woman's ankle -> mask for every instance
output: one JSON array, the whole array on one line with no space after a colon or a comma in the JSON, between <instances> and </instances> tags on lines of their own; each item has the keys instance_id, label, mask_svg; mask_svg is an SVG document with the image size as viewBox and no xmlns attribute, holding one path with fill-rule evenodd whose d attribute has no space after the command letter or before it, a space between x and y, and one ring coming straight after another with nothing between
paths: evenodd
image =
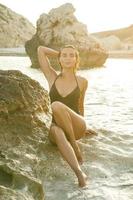
<instances>
[{"instance_id":1,"label":"woman's ankle","mask_svg":"<svg viewBox=\"0 0 133 200\"><path fill-rule=\"evenodd\" d=\"M76 176L77 176L79 184L79 187L83 187L87 185L87 176L81 169L77 169L77 171L75 171Z\"/></svg>"}]
</instances>

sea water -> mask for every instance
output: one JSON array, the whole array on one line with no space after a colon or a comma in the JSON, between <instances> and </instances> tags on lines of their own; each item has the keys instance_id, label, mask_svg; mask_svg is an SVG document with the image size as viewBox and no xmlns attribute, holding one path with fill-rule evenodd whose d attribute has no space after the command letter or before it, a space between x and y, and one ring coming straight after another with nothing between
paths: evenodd
<instances>
[{"instance_id":1,"label":"sea water","mask_svg":"<svg viewBox=\"0 0 133 200\"><path fill-rule=\"evenodd\" d=\"M57 178L54 183L46 180L45 185L46 200L68 200L66 199L75 200L133 200L133 59L107 59L104 67L90 70L80 70L77 72L88 80L88 87L85 98L85 118L87 126L97 131L98 135L91 137L87 136L80 141L81 146L84 158L84 163L82 168L86 173L88 175L89 183L84 189L78 188L73 182L74 177L69 177L65 179L64 177ZM19 70L36 80L46 89L48 90L48 85L42 72L38 69L34 69L30 68L31 63L28 57L12 57L0 57L0 69L4 70L8 70L12 69ZM67 171L71 170L69 167Z\"/></svg>"}]
</instances>

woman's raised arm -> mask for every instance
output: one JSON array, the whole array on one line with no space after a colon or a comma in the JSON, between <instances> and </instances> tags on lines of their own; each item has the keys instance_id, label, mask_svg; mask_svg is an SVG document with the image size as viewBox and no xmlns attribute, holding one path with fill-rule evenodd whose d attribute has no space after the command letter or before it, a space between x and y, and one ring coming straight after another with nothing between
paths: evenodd
<instances>
[{"instance_id":1,"label":"woman's raised arm","mask_svg":"<svg viewBox=\"0 0 133 200\"><path fill-rule=\"evenodd\" d=\"M53 57L57 57L59 53L59 52L50 48L42 46L39 46L37 50L39 63L40 64L40 68L41 68L49 84L49 86L51 86L55 79L57 75L56 71L53 69L47 56Z\"/></svg>"}]
</instances>

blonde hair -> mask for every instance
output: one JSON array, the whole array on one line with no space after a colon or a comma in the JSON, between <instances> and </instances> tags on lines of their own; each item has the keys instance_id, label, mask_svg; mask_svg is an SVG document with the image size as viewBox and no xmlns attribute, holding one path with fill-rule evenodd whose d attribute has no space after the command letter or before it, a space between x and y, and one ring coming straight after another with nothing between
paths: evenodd
<instances>
[{"instance_id":1,"label":"blonde hair","mask_svg":"<svg viewBox=\"0 0 133 200\"><path fill-rule=\"evenodd\" d=\"M74 72L76 72L76 71L79 67L79 61L80 63L79 57L79 53L77 49L72 45L65 45L65 46L61 48L59 52L58 59L60 58L62 50L66 48L71 48L75 50L76 58L76 64L74 68ZM60 61L59 63L62 68Z\"/></svg>"}]
</instances>

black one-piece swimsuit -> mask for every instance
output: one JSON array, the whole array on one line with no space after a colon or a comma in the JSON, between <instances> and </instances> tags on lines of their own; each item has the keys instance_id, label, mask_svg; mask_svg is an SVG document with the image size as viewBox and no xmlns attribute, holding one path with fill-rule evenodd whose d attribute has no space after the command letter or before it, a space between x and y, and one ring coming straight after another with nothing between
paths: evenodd
<instances>
[{"instance_id":1,"label":"black one-piece swimsuit","mask_svg":"<svg viewBox=\"0 0 133 200\"><path fill-rule=\"evenodd\" d=\"M55 84L56 81L61 74L59 75L58 75L53 84L50 90L49 94L51 102L52 103L56 101L58 101L64 104L77 113L80 114L78 106L79 102L80 94L80 90L76 76L75 77L75 78L77 85L75 89L70 93L64 97L61 96L58 91ZM54 123L54 118L53 121Z\"/></svg>"}]
</instances>

